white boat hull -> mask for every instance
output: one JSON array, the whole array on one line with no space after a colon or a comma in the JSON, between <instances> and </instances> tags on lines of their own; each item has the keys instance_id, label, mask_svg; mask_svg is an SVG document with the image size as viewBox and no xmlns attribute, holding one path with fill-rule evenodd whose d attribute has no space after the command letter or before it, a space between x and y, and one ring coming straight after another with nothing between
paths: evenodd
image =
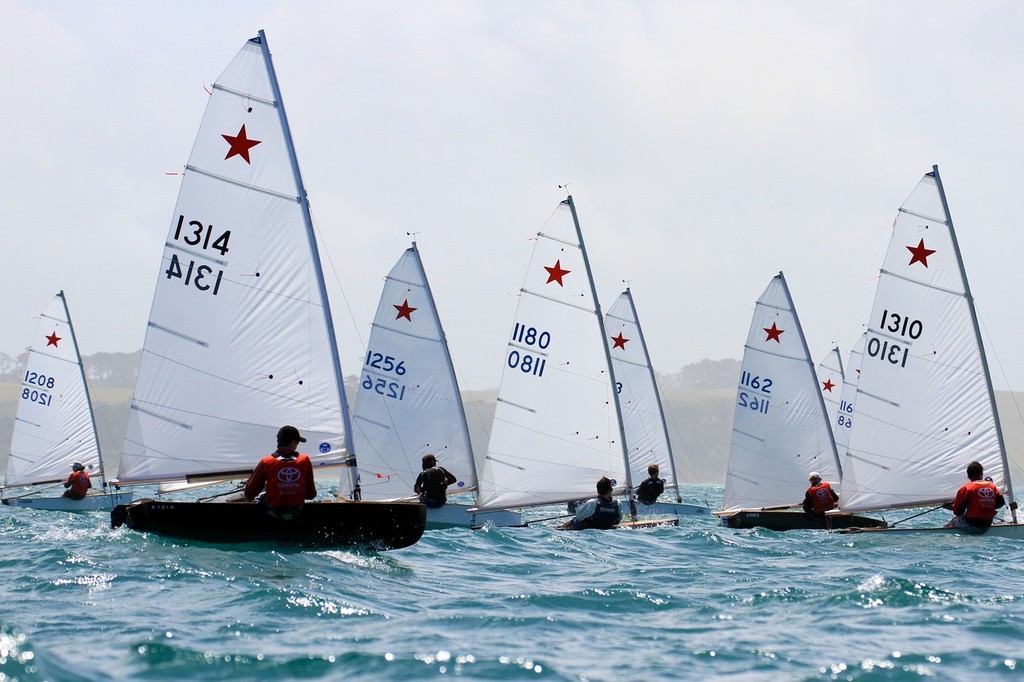
<instances>
[{"instance_id":1,"label":"white boat hull","mask_svg":"<svg viewBox=\"0 0 1024 682\"><path fill-rule=\"evenodd\" d=\"M523 526L522 514L518 511L506 510L480 511L470 511L472 506L450 502L439 508L428 508L426 530L435 530L453 528L480 528L486 526L504 527L513 526Z\"/></svg>"},{"instance_id":2,"label":"white boat hull","mask_svg":"<svg viewBox=\"0 0 1024 682\"><path fill-rule=\"evenodd\" d=\"M83 499L79 500L63 497L28 497L6 498L2 500L4 505L42 510L75 512L80 511L111 510L114 506L129 504L132 500L133 492L120 492L118 493L89 495Z\"/></svg>"},{"instance_id":3,"label":"white boat hull","mask_svg":"<svg viewBox=\"0 0 1024 682\"><path fill-rule=\"evenodd\" d=\"M898 535L915 534L948 534L970 536L1001 537L1015 539L1024 539L1024 524L994 524L983 533L973 532L967 528L930 527L862 528L850 528L837 531L843 534L866 534L893 533Z\"/></svg>"}]
</instances>

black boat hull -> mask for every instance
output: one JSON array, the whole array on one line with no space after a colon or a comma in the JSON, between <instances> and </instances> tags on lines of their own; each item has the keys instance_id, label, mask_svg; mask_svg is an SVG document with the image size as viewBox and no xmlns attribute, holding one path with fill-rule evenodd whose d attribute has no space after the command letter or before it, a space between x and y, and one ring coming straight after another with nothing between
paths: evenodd
<instances>
[{"instance_id":1,"label":"black boat hull","mask_svg":"<svg viewBox=\"0 0 1024 682\"><path fill-rule=\"evenodd\" d=\"M358 546L381 550L399 549L416 543L422 535L426 522L426 506L416 503L355 502L308 502L296 518L287 521L272 516L261 506L253 503L191 502L141 500L129 505L119 505L111 511L112 528L124 524L135 530L186 539L214 543L269 542L319 548Z\"/></svg>"},{"instance_id":2,"label":"black boat hull","mask_svg":"<svg viewBox=\"0 0 1024 682\"><path fill-rule=\"evenodd\" d=\"M884 528L888 525L884 520L858 515L841 513L828 515L823 523L814 519L801 511L764 511L744 510L720 516L722 526L732 528L754 528L761 527L776 531L811 529L832 530L850 528Z\"/></svg>"}]
</instances>

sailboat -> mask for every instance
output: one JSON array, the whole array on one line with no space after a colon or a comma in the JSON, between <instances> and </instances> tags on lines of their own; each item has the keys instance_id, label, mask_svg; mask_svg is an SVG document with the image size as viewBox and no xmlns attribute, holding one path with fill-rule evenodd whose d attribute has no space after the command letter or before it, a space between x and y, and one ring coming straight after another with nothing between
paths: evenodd
<instances>
[{"instance_id":1,"label":"sailboat","mask_svg":"<svg viewBox=\"0 0 1024 682\"><path fill-rule=\"evenodd\" d=\"M1014 500L1003 435L996 410L994 393L973 300L937 165L932 167L899 209L881 271L868 324L851 429L843 463L843 510L870 511L938 505L951 500L959 487L967 482L965 471L968 464L977 460L1005 493L1008 507ZM1024 526L1017 523L1016 511L1010 510L1011 523L995 523L987 534L1024 538ZM963 533L963 529L929 529L932 532Z\"/></svg>"},{"instance_id":2,"label":"sailboat","mask_svg":"<svg viewBox=\"0 0 1024 682\"><path fill-rule=\"evenodd\" d=\"M416 543L425 526L425 506L416 503L359 502L358 475L345 395L334 329L308 204L266 38L262 31L245 45L215 83L187 166L166 240L117 479L124 484L233 479L247 476L262 456L272 451L279 426L294 424L308 440L314 467L346 466L354 502L310 502L292 522L275 518L253 503L146 500L111 510L112 524L179 537L216 542L272 541L317 546L365 545L388 550Z\"/></svg>"},{"instance_id":3,"label":"sailboat","mask_svg":"<svg viewBox=\"0 0 1024 682\"><path fill-rule=\"evenodd\" d=\"M641 481L648 477L648 465L668 463L668 471L662 472L667 490L675 490L675 502L656 502L648 506L634 500L639 513L645 514L710 515L710 509L705 506L683 503L679 490L679 482L665 415L647 346L630 289L627 287L608 311L605 317L606 342L609 350L622 417L626 442L626 456L631 481Z\"/></svg>"},{"instance_id":4,"label":"sailboat","mask_svg":"<svg viewBox=\"0 0 1024 682\"><path fill-rule=\"evenodd\" d=\"M354 437L360 457L362 497L368 500L416 500L411 496L424 454L433 454L441 465L459 478L449 493L474 493L477 489L477 476L467 421L447 342L415 241L400 258L386 278L369 339L353 413ZM427 509L427 529L522 525L522 514L512 510L478 511L472 505L449 500L443 507Z\"/></svg>"},{"instance_id":5,"label":"sailboat","mask_svg":"<svg viewBox=\"0 0 1024 682\"><path fill-rule=\"evenodd\" d=\"M839 410L839 405L845 379L839 347L834 347L818 365L817 374L819 385L825 404L829 422L834 428Z\"/></svg>"},{"instance_id":6,"label":"sailboat","mask_svg":"<svg viewBox=\"0 0 1024 682\"><path fill-rule=\"evenodd\" d=\"M568 195L537 235L508 341L488 449L478 465L480 510L489 510L541 506L595 497L596 481L605 476L613 481L613 494L632 496L631 474L626 464L625 439L602 315L573 199Z\"/></svg>"},{"instance_id":7,"label":"sailboat","mask_svg":"<svg viewBox=\"0 0 1024 682\"><path fill-rule=\"evenodd\" d=\"M745 346L738 385L731 444L722 509L716 512L723 526L738 528L762 527L777 530L825 527L799 509L808 485L808 473L815 471L835 488L841 477L838 455L812 360L784 275L781 271L771 281L757 301ZM829 518L829 527L866 526L882 522L872 518L837 514Z\"/></svg>"},{"instance_id":8,"label":"sailboat","mask_svg":"<svg viewBox=\"0 0 1024 682\"><path fill-rule=\"evenodd\" d=\"M83 511L112 508L131 501L133 495L127 491L121 492L106 483L93 412L83 365L64 293L59 291L41 316L29 351L16 414L3 492L15 487L39 486L16 496L4 496L2 502L6 505L48 510ZM92 491L80 500L44 494L67 480L73 463L81 463L90 476L96 475Z\"/></svg>"}]
</instances>

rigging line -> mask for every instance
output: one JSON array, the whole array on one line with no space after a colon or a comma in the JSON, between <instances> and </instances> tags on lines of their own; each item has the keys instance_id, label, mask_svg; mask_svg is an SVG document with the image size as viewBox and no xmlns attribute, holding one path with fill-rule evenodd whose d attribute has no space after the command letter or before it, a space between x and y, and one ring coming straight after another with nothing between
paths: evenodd
<instances>
[{"instance_id":1,"label":"rigging line","mask_svg":"<svg viewBox=\"0 0 1024 682\"><path fill-rule=\"evenodd\" d=\"M365 355L366 349L366 342L355 319L353 310L340 279L337 267L336 267L331 254L331 250L327 246L327 242L316 218L312 211L312 206L310 206L310 213L314 228L318 237L318 243L323 245L323 252L330 267L331 273L340 292L350 321L355 332L362 351L361 355Z\"/></svg>"}]
</instances>

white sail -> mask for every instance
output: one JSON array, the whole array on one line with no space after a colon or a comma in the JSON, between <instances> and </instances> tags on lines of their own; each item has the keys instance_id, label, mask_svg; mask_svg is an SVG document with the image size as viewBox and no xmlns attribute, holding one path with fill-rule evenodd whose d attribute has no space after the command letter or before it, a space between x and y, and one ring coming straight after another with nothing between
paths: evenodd
<instances>
[{"instance_id":1,"label":"white sail","mask_svg":"<svg viewBox=\"0 0 1024 682\"><path fill-rule=\"evenodd\" d=\"M818 365L817 372L819 387L822 393L830 423L835 431L835 426L844 379L844 373L839 348L835 346Z\"/></svg>"},{"instance_id":2,"label":"white sail","mask_svg":"<svg viewBox=\"0 0 1024 682\"><path fill-rule=\"evenodd\" d=\"M723 511L799 504L808 485L808 472L816 471L835 487L840 478L837 454L811 357L784 277L782 273L774 277L757 302L745 347L738 387L730 452L723 502Z\"/></svg>"},{"instance_id":3,"label":"white sail","mask_svg":"<svg viewBox=\"0 0 1024 682\"><path fill-rule=\"evenodd\" d=\"M626 444L627 459L632 481L637 482L647 478L647 467L651 464L658 464L667 487L674 487L678 485L672 450L655 376L630 290L627 288L607 312L605 318L605 333L618 393Z\"/></svg>"},{"instance_id":4,"label":"white sail","mask_svg":"<svg viewBox=\"0 0 1024 682\"><path fill-rule=\"evenodd\" d=\"M998 486L1008 486L1005 453L994 406L993 394L971 297L937 168L926 174L898 212L881 271L868 328L855 405L854 423L843 465L843 510L851 511L925 505L949 500L966 479L965 470L970 461L979 461Z\"/></svg>"},{"instance_id":5,"label":"white sail","mask_svg":"<svg viewBox=\"0 0 1024 682\"><path fill-rule=\"evenodd\" d=\"M837 449L841 462L844 461L850 433L854 422L857 386L863 360L863 354L866 341L866 334L862 334L850 352L836 414L832 419L832 427Z\"/></svg>"},{"instance_id":6,"label":"white sail","mask_svg":"<svg viewBox=\"0 0 1024 682\"><path fill-rule=\"evenodd\" d=\"M278 427L292 423L309 441L304 447L317 466L344 462L346 413L333 329L307 203L264 33L245 45L215 83L188 163L168 230L129 419L119 476L121 482L139 482L248 473L260 458L274 450Z\"/></svg>"},{"instance_id":7,"label":"white sail","mask_svg":"<svg viewBox=\"0 0 1024 682\"><path fill-rule=\"evenodd\" d=\"M480 503L483 509L538 505L595 496L596 481L605 475L617 483L618 490L630 484L624 462L623 440L601 316L571 196L561 203L538 236L522 288L506 354L487 454L478 465Z\"/></svg>"},{"instance_id":8,"label":"white sail","mask_svg":"<svg viewBox=\"0 0 1024 682\"><path fill-rule=\"evenodd\" d=\"M63 292L58 292L41 316L31 345L21 385L6 473L5 483L7 487L62 481L69 476L73 462L81 462L87 470L102 477L102 461L85 377L77 343Z\"/></svg>"},{"instance_id":9,"label":"white sail","mask_svg":"<svg viewBox=\"0 0 1024 682\"><path fill-rule=\"evenodd\" d=\"M439 464L459 478L449 492L460 492L476 489L476 477L470 438L460 394L447 344L418 250L415 243L402 256L387 276L370 335L354 408L353 436L360 459L363 499L382 500L411 497L424 454L435 454Z\"/></svg>"}]
</instances>

